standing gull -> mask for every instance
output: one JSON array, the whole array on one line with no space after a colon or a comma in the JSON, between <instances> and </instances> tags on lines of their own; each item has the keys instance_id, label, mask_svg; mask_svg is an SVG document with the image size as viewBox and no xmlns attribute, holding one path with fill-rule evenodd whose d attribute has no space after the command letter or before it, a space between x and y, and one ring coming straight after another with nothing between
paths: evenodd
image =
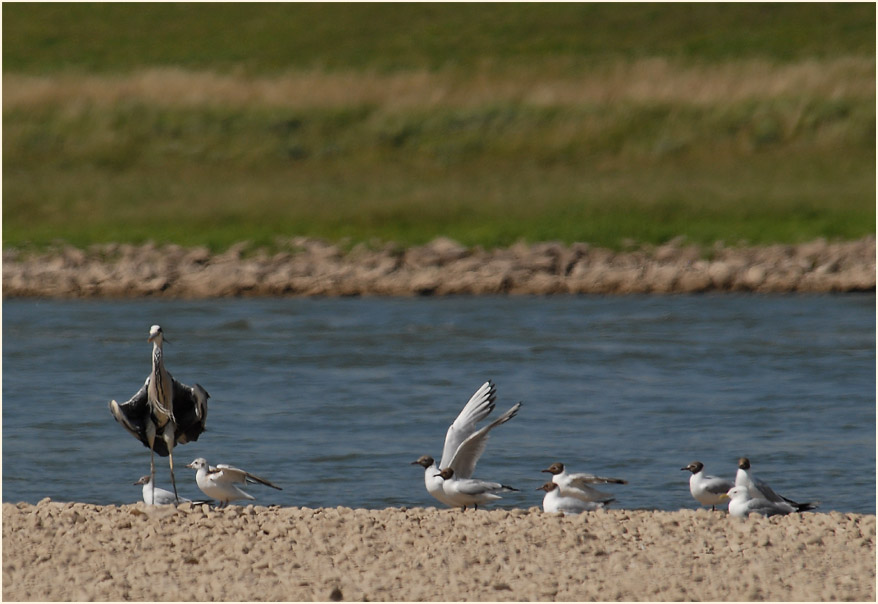
<instances>
[{"instance_id":1,"label":"standing gull","mask_svg":"<svg viewBox=\"0 0 878 604\"><path fill-rule=\"evenodd\" d=\"M751 467L749 459L745 457L741 457L738 461L738 470L736 474L735 486L747 488L750 499L763 499L778 505L780 508L789 510L785 513L806 511L814 509L819 505L815 503L799 503L780 495L775 492L765 483L753 475L751 471Z\"/></svg>"},{"instance_id":2,"label":"standing gull","mask_svg":"<svg viewBox=\"0 0 878 604\"><path fill-rule=\"evenodd\" d=\"M517 403L494 421L478 430L475 425L486 418L496 406L496 387L490 379L476 391L447 430L441 461L438 466L432 456L424 455L411 464L424 467L424 480L428 493L441 502L451 507L461 507L458 503L447 495L443 486L444 481L439 475L440 469L452 468L457 479L466 479L471 478L476 465L486 446L490 430L508 421L516 415L522 403Z\"/></svg>"},{"instance_id":3,"label":"standing gull","mask_svg":"<svg viewBox=\"0 0 878 604\"><path fill-rule=\"evenodd\" d=\"M200 384L190 387L175 380L164 367L163 356L164 333L159 325L152 325L147 342L153 343L152 370L141 389L127 402L120 404L113 400L109 404L110 411L116 420L151 451L150 475L154 485L155 481L154 454L169 457L170 474L175 500L179 500L174 477L173 446L196 440L205 429L209 393Z\"/></svg>"},{"instance_id":4,"label":"standing gull","mask_svg":"<svg viewBox=\"0 0 878 604\"><path fill-rule=\"evenodd\" d=\"M547 513L555 513L560 512L566 515L571 514L578 514L587 511L592 511L605 508L613 499L611 498L604 501L584 501L575 497L566 497L561 495L560 489L556 483L552 482L547 482L535 490L545 490L545 495L543 499L543 510Z\"/></svg>"},{"instance_id":5,"label":"standing gull","mask_svg":"<svg viewBox=\"0 0 878 604\"><path fill-rule=\"evenodd\" d=\"M732 481L718 477L705 475L703 462L698 461L694 461L680 470L689 470L692 474L689 480L690 488L690 492L694 499L703 505L710 505L714 511L716 506L726 500L725 494L735 485Z\"/></svg>"},{"instance_id":6,"label":"standing gull","mask_svg":"<svg viewBox=\"0 0 878 604\"><path fill-rule=\"evenodd\" d=\"M558 485L560 496L576 498L584 502L599 502L608 503L614 499L612 495L599 491L590 485L595 484L605 484L609 483L620 484L627 484L626 480L615 478L608 478L585 473L568 473L563 463L555 462L541 472L547 472L553 475L552 482Z\"/></svg>"},{"instance_id":7,"label":"standing gull","mask_svg":"<svg viewBox=\"0 0 878 604\"><path fill-rule=\"evenodd\" d=\"M279 490L283 489L264 479L237 468L222 464L210 467L204 458L197 458L186 466L196 470L196 483L200 490L210 497L219 501L220 507L224 507L231 501L241 499L255 500L255 498L242 490L237 485L258 483Z\"/></svg>"}]
</instances>

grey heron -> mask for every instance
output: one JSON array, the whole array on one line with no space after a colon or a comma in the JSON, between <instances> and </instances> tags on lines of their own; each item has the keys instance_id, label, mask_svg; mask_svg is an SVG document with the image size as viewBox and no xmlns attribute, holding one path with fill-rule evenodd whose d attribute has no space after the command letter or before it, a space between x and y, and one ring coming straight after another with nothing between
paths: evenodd
<instances>
[{"instance_id":1,"label":"grey heron","mask_svg":"<svg viewBox=\"0 0 878 604\"><path fill-rule=\"evenodd\" d=\"M221 502L219 507L223 507L233 500L244 499L254 500L255 498L238 487L238 484L258 483L279 490L283 490L267 480L235 467L223 464L211 467L204 458L197 458L185 466L196 470L196 482L200 490L210 497Z\"/></svg>"},{"instance_id":2,"label":"grey heron","mask_svg":"<svg viewBox=\"0 0 878 604\"><path fill-rule=\"evenodd\" d=\"M151 451L150 476L154 485L155 479L154 454L169 457L170 474L175 501L179 501L174 477L173 446L196 440L205 429L209 394L199 383L192 387L175 380L163 365L163 349L164 335L160 325L152 325L147 342L153 343L152 370L140 390L124 403L118 403L114 400L110 401L109 408L115 419Z\"/></svg>"}]
</instances>

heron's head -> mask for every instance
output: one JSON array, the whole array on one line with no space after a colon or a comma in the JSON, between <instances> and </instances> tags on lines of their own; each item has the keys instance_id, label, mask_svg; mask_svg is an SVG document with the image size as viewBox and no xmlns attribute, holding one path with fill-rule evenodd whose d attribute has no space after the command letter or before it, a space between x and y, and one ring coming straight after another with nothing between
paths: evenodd
<instances>
[{"instance_id":1,"label":"heron's head","mask_svg":"<svg viewBox=\"0 0 878 604\"><path fill-rule=\"evenodd\" d=\"M135 485L144 485L148 484L151 480L151 476L149 475L145 475L140 478L137 482L133 483Z\"/></svg>"},{"instance_id":2,"label":"heron's head","mask_svg":"<svg viewBox=\"0 0 878 604\"><path fill-rule=\"evenodd\" d=\"M196 469L194 470L207 469L208 465L204 458L197 458L186 466L187 468Z\"/></svg>"},{"instance_id":3,"label":"heron's head","mask_svg":"<svg viewBox=\"0 0 878 604\"><path fill-rule=\"evenodd\" d=\"M152 325L149 333L148 342L161 344L164 340L163 331L160 325Z\"/></svg>"}]
</instances>

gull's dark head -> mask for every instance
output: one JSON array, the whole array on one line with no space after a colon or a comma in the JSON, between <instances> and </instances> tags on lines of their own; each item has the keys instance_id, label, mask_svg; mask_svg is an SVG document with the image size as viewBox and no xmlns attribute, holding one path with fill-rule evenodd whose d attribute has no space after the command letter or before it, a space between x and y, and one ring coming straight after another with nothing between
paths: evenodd
<instances>
[{"instance_id":1,"label":"gull's dark head","mask_svg":"<svg viewBox=\"0 0 878 604\"><path fill-rule=\"evenodd\" d=\"M548 468L541 471L542 472L547 472L556 475L561 473L564 471L564 467L563 463L559 462L554 462L556 463L551 464Z\"/></svg>"},{"instance_id":2,"label":"gull's dark head","mask_svg":"<svg viewBox=\"0 0 878 604\"><path fill-rule=\"evenodd\" d=\"M741 457L738 461L738 468L743 470L747 470L750 469L750 463L749 459L745 457Z\"/></svg>"},{"instance_id":3,"label":"gull's dark head","mask_svg":"<svg viewBox=\"0 0 878 604\"><path fill-rule=\"evenodd\" d=\"M148 484L151 480L151 476L149 475L144 475L136 482L132 484L137 485L143 485Z\"/></svg>"},{"instance_id":4,"label":"gull's dark head","mask_svg":"<svg viewBox=\"0 0 878 604\"><path fill-rule=\"evenodd\" d=\"M430 456L424 455L415 461L411 462L411 465L419 465L426 469L434 464L434 459Z\"/></svg>"},{"instance_id":5,"label":"gull's dark head","mask_svg":"<svg viewBox=\"0 0 878 604\"><path fill-rule=\"evenodd\" d=\"M542 490L548 493L557 488L557 485L553 482L547 482L534 490Z\"/></svg>"},{"instance_id":6,"label":"gull's dark head","mask_svg":"<svg viewBox=\"0 0 878 604\"><path fill-rule=\"evenodd\" d=\"M704 468L703 464L699 461L693 461L685 467L681 468L681 470L687 470L695 474L699 472Z\"/></svg>"},{"instance_id":7,"label":"gull's dark head","mask_svg":"<svg viewBox=\"0 0 878 604\"><path fill-rule=\"evenodd\" d=\"M440 476L444 479L442 480L447 480L451 478L454 474L453 469L449 468L445 468L435 475Z\"/></svg>"}]
</instances>

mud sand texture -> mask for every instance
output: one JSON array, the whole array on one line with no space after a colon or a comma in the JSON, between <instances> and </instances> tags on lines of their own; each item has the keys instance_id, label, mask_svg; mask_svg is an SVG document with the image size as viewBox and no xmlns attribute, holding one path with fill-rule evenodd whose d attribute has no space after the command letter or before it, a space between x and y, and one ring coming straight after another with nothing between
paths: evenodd
<instances>
[{"instance_id":1,"label":"mud sand texture","mask_svg":"<svg viewBox=\"0 0 878 604\"><path fill-rule=\"evenodd\" d=\"M207 249L172 246L95 245L85 250L63 247L36 255L13 249L3 252L3 297L30 297L68 298L91 297L130 298L135 297L206 298L234 296L375 296L592 293L603 294L721 292L833 292L874 291L876 283L875 236L856 241L836 243L820 240L795 246L725 247L719 244L708 248L671 243L658 247L618 253L584 244L563 245L558 243L519 244L503 249L468 248L443 237L423 246L405 249L389 244L375 250L361 244L348 251L320 240L297 238L290 241L291 252L243 254L245 243L213 256Z\"/></svg>"},{"instance_id":2,"label":"mud sand texture","mask_svg":"<svg viewBox=\"0 0 878 604\"><path fill-rule=\"evenodd\" d=\"M875 600L875 515L812 513L772 518L733 519L724 512L684 510L673 512L611 510L570 517L544 514L539 510L452 510L391 508L383 510L238 507L209 511L206 506L148 507L141 503L116 507L42 501L38 505L3 503L3 600L388 600L392 601L653 600Z\"/></svg>"}]
</instances>

